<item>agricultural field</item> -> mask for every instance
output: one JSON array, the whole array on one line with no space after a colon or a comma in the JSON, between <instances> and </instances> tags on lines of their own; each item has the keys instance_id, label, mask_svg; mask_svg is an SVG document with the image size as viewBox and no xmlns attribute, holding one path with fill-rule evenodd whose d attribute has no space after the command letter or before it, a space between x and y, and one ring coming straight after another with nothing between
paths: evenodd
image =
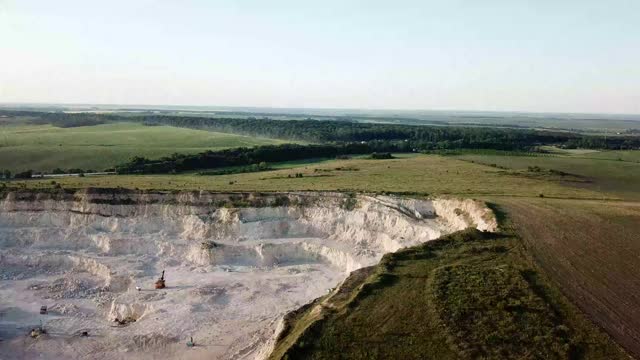
<instances>
[{"instance_id":1,"label":"agricultural field","mask_svg":"<svg viewBox=\"0 0 640 360\"><path fill-rule=\"evenodd\" d=\"M528 199L502 198L496 201L512 221L514 229L522 238L526 247L538 263L559 287L596 323L606 330L619 343L636 355L640 355L640 243L640 202L613 202L546 199Z\"/></svg>"},{"instance_id":2,"label":"agricultural field","mask_svg":"<svg viewBox=\"0 0 640 360\"><path fill-rule=\"evenodd\" d=\"M628 150L624 151L604 151L590 152L586 158L595 159L612 160L633 162L640 163L640 151L634 150Z\"/></svg>"},{"instance_id":3,"label":"agricultural field","mask_svg":"<svg viewBox=\"0 0 640 360\"><path fill-rule=\"evenodd\" d=\"M96 170L100 171L126 161L133 156L142 156L150 158L156 158L176 153L196 153L208 150L217 150L234 147L249 147L253 146L284 143L285 141L190 129L165 126L147 126L131 123L113 123L90 126L63 128L46 125L18 125L14 122L0 127L0 169L8 169L15 173L29 169L41 172L49 172L55 168L68 169L75 168Z\"/></svg>"}]
</instances>

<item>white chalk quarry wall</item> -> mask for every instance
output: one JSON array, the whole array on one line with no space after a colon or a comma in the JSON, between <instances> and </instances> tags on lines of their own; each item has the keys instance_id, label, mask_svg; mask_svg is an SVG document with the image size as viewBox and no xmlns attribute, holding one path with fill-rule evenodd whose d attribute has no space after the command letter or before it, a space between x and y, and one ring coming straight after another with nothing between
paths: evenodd
<instances>
[{"instance_id":1,"label":"white chalk quarry wall","mask_svg":"<svg viewBox=\"0 0 640 360\"><path fill-rule=\"evenodd\" d=\"M492 212L479 201L451 199L419 200L388 197L358 196L353 198L337 193L306 193L284 194L287 203L296 205L251 207L251 202L262 205L261 195L249 195L247 207L237 208L216 205L225 194L95 194L86 191L65 199L53 199L46 194L37 194L26 199L11 193L0 205L0 246L66 249L90 249L98 253L113 255L138 253L162 256L178 256L200 265L242 262L253 266L270 265L284 258L298 258L313 255L324 259L348 272L371 263L386 253L436 238L443 234L473 226L481 230L493 231L497 226ZM256 241L280 238L318 238L324 241L312 241L265 244ZM224 244L218 248L204 249L200 242L211 240ZM168 241L166 239L179 239L187 242ZM353 205L345 206L347 199Z\"/></svg>"},{"instance_id":2,"label":"white chalk quarry wall","mask_svg":"<svg viewBox=\"0 0 640 360\"><path fill-rule=\"evenodd\" d=\"M154 329L170 329L179 322L184 330L208 327L219 318L201 310L222 305L216 303L201 306L194 294L207 293L193 288L186 298L177 290L166 295L140 294L133 288L142 281L150 282L161 269L172 268L171 275L185 272L184 282L192 281L195 287L211 278L216 280L207 289L214 289L230 299L224 312L227 336L235 340L227 347L215 348L214 358L253 358L264 353L281 315L322 294L329 287L334 286L351 271L377 263L384 254L437 238L444 234L470 227L492 232L498 226L492 212L482 202L450 198L434 199L413 199L388 196L351 195L339 193L236 193L230 194L195 192L169 193L150 193L104 190L87 190L82 192L53 194L25 192L9 193L0 203L0 266L20 266L65 269L92 274L111 294L104 316L112 319L135 318L137 327L152 323L143 331L154 336ZM283 281L261 292L250 284L263 284L271 275ZM178 338L185 333L166 330L160 334L163 338ZM224 280L230 266L244 269L227 277L240 280ZM286 290L288 278L297 281L294 291ZM251 278L252 271L264 277L257 281ZM168 350L160 358L176 357ZM144 328L131 327L129 336ZM181 314L173 319L163 317L173 313ZM293 278L297 272L310 279ZM249 337L247 324L254 324ZM281 269L296 268L293 273ZM234 322L245 325L233 327Z\"/></svg>"}]
</instances>

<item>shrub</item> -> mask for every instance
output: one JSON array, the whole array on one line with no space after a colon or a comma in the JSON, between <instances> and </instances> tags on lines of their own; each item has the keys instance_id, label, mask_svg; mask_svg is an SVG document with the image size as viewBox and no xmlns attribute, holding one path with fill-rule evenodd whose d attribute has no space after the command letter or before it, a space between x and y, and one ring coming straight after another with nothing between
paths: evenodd
<instances>
[{"instance_id":1,"label":"shrub","mask_svg":"<svg viewBox=\"0 0 640 360\"><path fill-rule=\"evenodd\" d=\"M32 177L33 173L34 172L30 169L25 171L17 173L14 177L20 179L28 179Z\"/></svg>"},{"instance_id":2,"label":"shrub","mask_svg":"<svg viewBox=\"0 0 640 360\"><path fill-rule=\"evenodd\" d=\"M370 158L373 159L392 159L394 158L392 154L388 152L382 153L377 153L375 152L371 154Z\"/></svg>"}]
</instances>

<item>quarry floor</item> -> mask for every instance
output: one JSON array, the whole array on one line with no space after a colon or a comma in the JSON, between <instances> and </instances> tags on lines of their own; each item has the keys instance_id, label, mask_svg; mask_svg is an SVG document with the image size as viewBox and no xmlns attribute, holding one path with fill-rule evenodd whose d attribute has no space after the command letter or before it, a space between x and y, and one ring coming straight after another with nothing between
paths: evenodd
<instances>
[{"instance_id":1,"label":"quarry floor","mask_svg":"<svg viewBox=\"0 0 640 360\"><path fill-rule=\"evenodd\" d=\"M214 266L196 266L181 264L160 266L153 257L125 256L104 257L84 252L35 251L14 251L15 256L78 256L93 258L115 271L142 270L132 287L123 292L111 291L103 288L103 279L86 271L56 266L2 266L0 285L1 332L0 358L40 358L40 354L47 354L47 359L89 358L112 359L134 357L138 359L160 357L156 350L161 349L160 358L196 359L201 358L249 358L272 336L277 319L286 313L321 295L345 278L346 273L340 269L321 263L293 263L263 267L236 265ZM26 336L32 328L43 323L48 335L36 339ZM167 288L158 290L154 288L154 283L164 269ZM137 321L121 326L114 322L115 317L123 320L128 317ZM39 315L39 309L43 305L48 307L48 315ZM196 346L191 348L185 346L192 336ZM83 331L87 331L90 337L79 337Z\"/></svg>"}]
</instances>

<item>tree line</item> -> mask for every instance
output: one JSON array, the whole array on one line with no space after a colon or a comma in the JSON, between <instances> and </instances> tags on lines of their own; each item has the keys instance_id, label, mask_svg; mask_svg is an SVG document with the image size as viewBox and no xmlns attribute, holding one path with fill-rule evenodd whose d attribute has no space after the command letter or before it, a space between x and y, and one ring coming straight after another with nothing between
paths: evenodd
<instances>
[{"instance_id":1,"label":"tree line","mask_svg":"<svg viewBox=\"0 0 640 360\"><path fill-rule=\"evenodd\" d=\"M398 152L401 144L384 144L380 143L372 144L351 143L347 144L301 145L295 144L269 145L250 148L245 147L215 151L208 151L196 154L176 154L158 159L149 159L142 157L134 157L128 162L115 167L118 174L138 174L175 173L193 170L210 169L234 166L247 166L255 164L280 162L316 158L334 158L341 155L354 154L368 154L383 148Z\"/></svg>"},{"instance_id":2,"label":"tree line","mask_svg":"<svg viewBox=\"0 0 640 360\"><path fill-rule=\"evenodd\" d=\"M412 150L473 149L526 150L539 145L556 145L569 148L610 149L640 149L640 136L609 136L587 135L568 132L514 128L474 127L389 124L353 122L348 119L338 120L276 120L268 118L229 118L159 115L146 114L138 115L20 111L5 111L0 113L13 116L24 115L34 118L33 123L49 123L61 127L84 126L116 121L137 122L148 125L164 125L282 139L307 141L318 143L337 143L384 141L410 141Z\"/></svg>"}]
</instances>

